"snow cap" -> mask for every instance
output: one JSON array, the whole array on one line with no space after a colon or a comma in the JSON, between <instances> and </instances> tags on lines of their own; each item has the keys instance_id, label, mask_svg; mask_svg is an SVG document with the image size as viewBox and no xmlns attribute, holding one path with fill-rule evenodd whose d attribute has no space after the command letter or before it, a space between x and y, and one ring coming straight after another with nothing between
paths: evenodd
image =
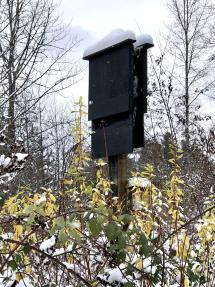
<instances>
[{"instance_id":1,"label":"snow cap","mask_svg":"<svg viewBox=\"0 0 215 287\"><path fill-rule=\"evenodd\" d=\"M152 47L154 46L153 39L149 34L143 34L136 37L136 36L133 31L129 30L116 29L111 32L106 36L102 39L96 43L85 49L83 56L83 59L87 60L90 57L107 49L115 46L127 41L132 41L134 44L134 48L138 48L144 45L148 48Z\"/></svg>"},{"instance_id":2,"label":"snow cap","mask_svg":"<svg viewBox=\"0 0 215 287\"><path fill-rule=\"evenodd\" d=\"M136 37L133 31L129 30L115 29L117 30L114 30L102 39L93 45L87 48L84 52L83 57L84 59L88 59L91 56L109 48L120 44L123 42L130 40L134 42L136 41Z\"/></svg>"},{"instance_id":3,"label":"snow cap","mask_svg":"<svg viewBox=\"0 0 215 287\"><path fill-rule=\"evenodd\" d=\"M138 36L135 43L134 42L134 47L137 48L143 45L148 45L150 47L154 46L153 39L149 34L142 34Z\"/></svg>"}]
</instances>

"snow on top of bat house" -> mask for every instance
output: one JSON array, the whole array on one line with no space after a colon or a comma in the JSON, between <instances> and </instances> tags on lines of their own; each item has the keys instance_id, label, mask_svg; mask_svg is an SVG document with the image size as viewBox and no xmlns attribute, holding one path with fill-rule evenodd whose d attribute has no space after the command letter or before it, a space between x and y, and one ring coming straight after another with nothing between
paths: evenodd
<instances>
[{"instance_id":1,"label":"snow on top of bat house","mask_svg":"<svg viewBox=\"0 0 215 287\"><path fill-rule=\"evenodd\" d=\"M117 30L114 30L102 39L93 45L87 48L84 52L83 58L89 57L89 56L97 53L110 47L112 47L118 44L127 40L131 40L136 41L136 37L133 31L129 30L115 29Z\"/></svg>"},{"instance_id":2,"label":"snow on top of bat house","mask_svg":"<svg viewBox=\"0 0 215 287\"><path fill-rule=\"evenodd\" d=\"M134 42L134 47L136 48L143 45L147 44L152 45L154 46L153 42L153 38L148 34L142 34L138 36L135 43Z\"/></svg>"}]
</instances>

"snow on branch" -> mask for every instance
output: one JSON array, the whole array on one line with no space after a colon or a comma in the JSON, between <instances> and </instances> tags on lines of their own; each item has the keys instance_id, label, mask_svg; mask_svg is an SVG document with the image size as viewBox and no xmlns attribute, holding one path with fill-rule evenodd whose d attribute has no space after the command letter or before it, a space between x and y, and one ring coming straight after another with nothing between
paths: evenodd
<instances>
[{"instance_id":1,"label":"snow on branch","mask_svg":"<svg viewBox=\"0 0 215 287\"><path fill-rule=\"evenodd\" d=\"M10 181L16 176L18 172L24 168L24 164L28 156L28 155L25 151L24 146L24 142L22 138L18 137L16 141L12 147L10 149L11 151L8 155L8 151L5 152L5 148L4 153L0 149L0 185L6 183ZM5 129L4 129L0 131L0 147L5 147L6 145L6 141L7 139L4 132ZM6 153L7 155L4 154Z\"/></svg>"}]
</instances>

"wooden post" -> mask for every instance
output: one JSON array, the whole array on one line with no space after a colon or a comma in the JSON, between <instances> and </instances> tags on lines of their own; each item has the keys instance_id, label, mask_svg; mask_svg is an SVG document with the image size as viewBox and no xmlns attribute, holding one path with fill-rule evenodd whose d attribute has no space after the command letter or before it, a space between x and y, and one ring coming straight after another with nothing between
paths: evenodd
<instances>
[{"instance_id":1,"label":"wooden post","mask_svg":"<svg viewBox=\"0 0 215 287\"><path fill-rule=\"evenodd\" d=\"M110 178L113 183L113 187L114 196L118 196L123 206L124 211L128 208L129 204L128 192L127 187L127 156L128 155L124 154L122 155L112 156L108 158L109 164L109 174Z\"/></svg>"}]
</instances>

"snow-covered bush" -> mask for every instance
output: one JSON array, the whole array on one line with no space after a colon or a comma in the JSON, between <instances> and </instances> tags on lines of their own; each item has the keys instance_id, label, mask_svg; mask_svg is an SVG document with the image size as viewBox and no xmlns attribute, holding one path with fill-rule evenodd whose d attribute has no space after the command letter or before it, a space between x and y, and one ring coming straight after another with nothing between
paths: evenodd
<instances>
[{"instance_id":1,"label":"snow-covered bush","mask_svg":"<svg viewBox=\"0 0 215 287\"><path fill-rule=\"evenodd\" d=\"M186 218L183 213L182 203L183 195L183 182L180 177L180 167L178 163L182 155L173 145L171 149L172 154L169 164L169 177L163 181L164 188L160 191L153 183L155 179L152 166L147 165L142 173L133 173L129 186L129 190L132 194L133 206L130 210L125 211L119 199L112 196L111 183L105 175L103 163L99 162L95 181L87 179L83 168L88 157L83 154L81 158L75 159L64 182L64 189L55 194L49 189L41 189L41 193L34 193L27 188L23 188L19 193L7 200L1 208L0 219L1 226L0 235L0 286L54 287L89 286L122 286L126 287L139 286L179 286L213 286L214 276L215 201L213 193L205 202L205 209L193 218ZM79 152L84 152L80 147Z\"/></svg>"}]
</instances>

